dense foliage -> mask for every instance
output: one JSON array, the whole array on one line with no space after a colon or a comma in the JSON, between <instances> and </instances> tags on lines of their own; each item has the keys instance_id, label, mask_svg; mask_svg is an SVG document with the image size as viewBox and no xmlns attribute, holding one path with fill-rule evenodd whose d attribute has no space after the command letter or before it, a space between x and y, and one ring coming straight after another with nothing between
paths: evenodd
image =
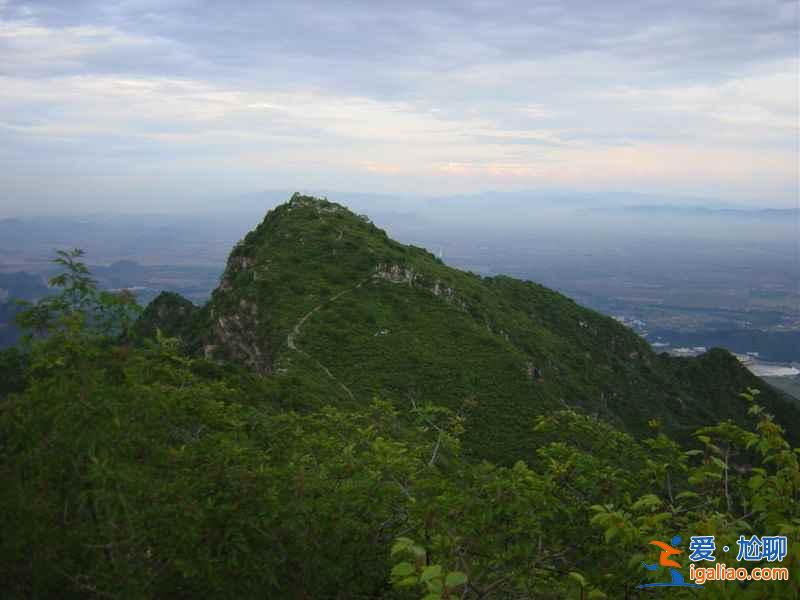
<instances>
[{"instance_id":1,"label":"dense foliage","mask_svg":"<svg viewBox=\"0 0 800 600\"><path fill-rule=\"evenodd\" d=\"M398 243L366 219L333 202L298 195L275 209L232 250L223 278L208 305L195 309L172 293L155 299L141 325L143 331L161 330L182 339L189 354L234 362L263 374L328 381L321 395L303 394L305 405L364 406L377 394L397 404L427 401L459 411L466 400L473 400L466 411L472 425L463 438L466 452L508 466L518 459L533 461L538 447L527 426L538 415L565 408L593 414L636 436L647 434L649 419L658 418L666 431L685 443L697 427L729 417L741 425L747 424L746 406L730 399L760 381L727 352L716 349L700 359L678 359L654 353L645 341L614 320L583 307L562 295L537 284L504 277L484 278L448 267L424 249ZM783 423L800 422L800 407L766 387L760 401ZM792 443L800 442L796 431L788 431Z\"/></svg>"},{"instance_id":2,"label":"dense foliage","mask_svg":"<svg viewBox=\"0 0 800 600\"><path fill-rule=\"evenodd\" d=\"M298 382L296 377L259 377L242 369L186 355L179 341L160 332L140 346L129 343L133 305L130 297L99 293L76 251L58 257L66 272L53 281L63 292L31 307L21 319L33 332L20 366L26 373L0 402L0 586L10 598L109 598L610 598L637 597L635 586L650 577L641 567L650 540L707 533L734 547L739 534L787 534L791 552L781 565L791 569L790 583L708 584L702 593L709 598L799 598L800 575L800 450L790 448L779 425L760 405L755 389L729 401L749 408L747 428L727 421L697 430L689 447L671 440L656 419L649 422L650 433L637 439L598 418L566 408L518 423L537 451L529 460L499 466L464 453L461 441L473 424L470 399L454 409L414 398L325 405L293 403L296 395L323 393L325 378Z\"/></svg>"}]
</instances>

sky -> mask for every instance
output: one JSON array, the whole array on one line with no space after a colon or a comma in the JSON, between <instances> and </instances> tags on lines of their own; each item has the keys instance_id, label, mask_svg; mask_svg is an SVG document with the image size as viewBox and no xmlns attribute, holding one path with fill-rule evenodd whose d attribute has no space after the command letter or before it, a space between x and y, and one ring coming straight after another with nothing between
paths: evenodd
<instances>
[{"instance_id":1,"label":"sky","mask_svg":"<svg viewBox=\"0 0 800 600\"><path fill-rule=\"evenodd\" d=\"M200 203L215 202L223 209L232 197L268 189L323 190L332 197L350 191L424 196L522 190L561 190L653 193L760 206L795 206L798 197L799 7L798 1L670 0L469 2L462 0L385 2L381 0L322 2L99 0L0 0L0 216L95 211L190 211Z\"/></svg>"}]
</instances>

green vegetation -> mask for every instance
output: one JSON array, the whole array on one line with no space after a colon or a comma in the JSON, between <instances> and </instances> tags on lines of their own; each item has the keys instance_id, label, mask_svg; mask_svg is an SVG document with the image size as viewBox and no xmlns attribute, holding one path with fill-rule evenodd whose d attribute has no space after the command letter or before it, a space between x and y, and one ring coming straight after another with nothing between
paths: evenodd
<instances>
[{"instance_id":1,"label":"green vegetation","mask_svg":"<svg viewBox=\"0 0 800 600\"><path fill-rule=\"evenodd\" d=\"M538 415L565 407L595 415L637 436L648 432L648 421L657 417L667 432L686 442L696 428L725 417L746 424L745 408L730 400L745 388L762 386L761 402L783 423L800 422L799 408L740 366L733 356L719 349L698 360L681 360L654 353L643 339L612 319L585 308L543 286L506 277L483 278L448 267L424 249L398 244L367 220L334 203L296 194L289 202L276 208L232 250L222 281L207 305L194 311L189 320L174 317L168 308L176 305L175 295L161 296L140 326L151 333L157 328L182 338L190 353L239 364L266 375L329 380L321 396L306 396L305 404L363 407L377 394L405 408L412 400L445 406L457 412L470 399L468 416L473 424L464 439L467 452L508 466L518 459L532 460L538 447L527 426ZM800 443L797 431L789 431L791 442ZM537 368L541 378L531 376Z\"/></svg>"},{"instance_id":2,"label":"green vegetation","mask_svg":"<svg viewBox=\"0 0 800 600\"><path fill-rule=\"evenodd\" d=\"M359 234L370 253L344 250L329 264L294 262L292 251L327 254L308 231L295 246L271 216L234 251L222 283L209 306L192 310L176 297L161 302L189 319L169 324L172 311L151 309L136 325L131 297L98 292L77 251L59 255L65 273L52 281L62 292L29 308L20 319L30 332L23 354L0 356L0 373L24 372L0 397L0 587L9 598L203 598L571 599L636 597L635 585L664 575L645 572L640 563L655 560L649 540L716 534L719 559L736 562L720 548L742 535L787 535L791 582L712 583L702 593L709 598L800 598L800 452L765 406L781 400L767 388L722 396L729 388L753 381L721 351L694 362L656 356L622 327L543 288L503 278L486 280L446 268L425 252L390 242L368 223L332 205L300 198L275 211L292 226L313 215L337 218L331 240ZM691 433L680 403L703 400L718 414ZM262 286L263 278L288 283L282 265L295 269L296 300L281 287ZM531 361L543 370L541 381L527 372ZM586 353L597 359L599 374L587 368ZM673 598L694 597L694 591L673 590ZM374 263L401 267L375 271ZM662 384L662 395L645 395Z\"/></svg>"},{"instance_id":3,"label":"green vegetation","mask_svg":"<svg viewBox=\"0 0 800 600\"><path fill-rule=\"evenodd\" d=\"M176 293L168 292L163 292L147 306L141 316L134 325L133 332L133 337L139 340L152 339L156 337L158 328L161 333L170 337L189 339L191 335L192 319L198 311L197 307L190 301Z\"/></svg>"}]
</instances>

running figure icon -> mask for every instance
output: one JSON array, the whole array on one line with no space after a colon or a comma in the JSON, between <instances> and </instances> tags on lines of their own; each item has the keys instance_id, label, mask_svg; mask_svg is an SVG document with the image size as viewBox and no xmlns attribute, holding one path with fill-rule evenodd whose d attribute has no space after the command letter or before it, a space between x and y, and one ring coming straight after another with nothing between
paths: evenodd
<instances>
[{"instance_id":1,"label":"running figure icon","mask_svg":"<svg viewBox=\"0 0 800 600\"><path fill-rule=\"evenodd\" d=\"M649 544L656 546L661 549L658 564L648 564L643 562L642 565L649 571L653 571L663 568L668 568L671 576L671 581L667 583L656 583L642 584L636 587L642 588L653 587L703 587L699 585L685 582L683 575L677 570L681 568L681 565L670 557L683 553L683 551L673 546L679 545L682 539L680 535L675 535L671 540L672 545L656 540L650 541Z\"/></svg>"}]
</instances>

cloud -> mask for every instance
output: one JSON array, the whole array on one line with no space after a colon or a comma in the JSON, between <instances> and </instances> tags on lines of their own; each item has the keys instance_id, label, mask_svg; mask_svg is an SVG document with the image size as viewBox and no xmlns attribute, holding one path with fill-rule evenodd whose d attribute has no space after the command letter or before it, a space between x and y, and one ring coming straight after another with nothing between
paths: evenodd
<instances>
[{"instance_id":1,"label":"cloud","mask_svg":"<svg viewBox=\"0 0 800 600\"><path fill-rule=\"evenodd\" d=\"M167 40L156 37L134 34L106 25L83 25L56 29L43 26L32 20L17 21L0 21L0 50L4 58L0 66L0 74L7 76L38 77L93 72L111 72L120 68L131 74L145 71L156 63L162 68L178 69L182 61L189 62L177 45Z\"/></svg>"},{"instance_id":2,"label":"cloud","mask_svg":"<svg viewBox=\"0 0 800 600\"><path fill-rule=\"evenodd\" d=\"M798 61L783 61L773 65L762 65L757 73L746 74L717 84L695 84L683 87L671 87L656 89L630 88L606 91L607 97L615 101L634 105L637 110L700 117L709 122L719 121L724 124L744 126L752 125L758 127L759 133L783 132L790 134L798 131Z\"/></svg>"},{"instance_id":3,"label":"cloud","mask_svg":"<svg viewBox=\"0 0 800 600\"><path fill-rule=\"evenodd\" d=\"M796 193L798 87L796 45L797 3L734 1L692 2L622 1L612 4L585 1L396 3L234 2L128 0L115 2L42 0L34 4L0 0L0 155L18 176L0 178L0 196L34 202L48 195L30 182L21 187L19 179L44 171L58 178L97 181L96 202L116 193L150 195L159 183L189 199L194 194L247 192L251 186L290 187L306 176L318 187L381 191L513 189L538 185L621 188L668 188L692 194L707 191L788 204ZM117 175L126 170L159 174L138 179ZM208 183L215 168L221 184Z\"/></svg>"}]
</instances>

